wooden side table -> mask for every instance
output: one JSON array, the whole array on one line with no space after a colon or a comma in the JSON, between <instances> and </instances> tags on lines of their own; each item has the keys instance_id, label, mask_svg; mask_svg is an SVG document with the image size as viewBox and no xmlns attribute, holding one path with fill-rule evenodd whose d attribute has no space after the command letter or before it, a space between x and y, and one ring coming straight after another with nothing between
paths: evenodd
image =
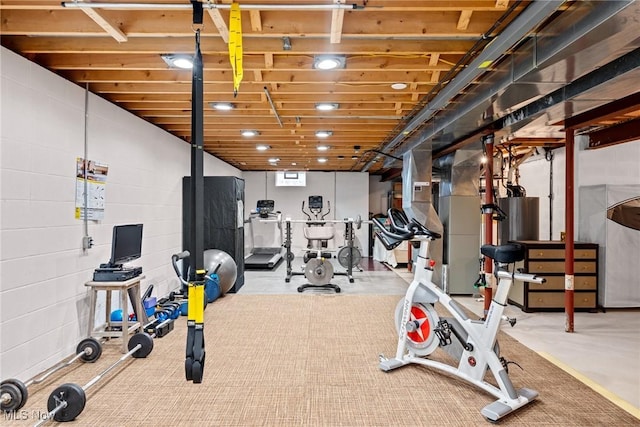
<instances>
[{"instance_id":1,"label":"wooden side table","mask_svg":"<svg viewBox=\"0 0 640 427\"><path fill-rule=\"evenodd\" d=\"M141 275L125 281L106 282L94 281L85 282L85 286L90 287L90 306L88 336L99 338L122 338L122 353L128 353L128 335L133 332L137 332L142 330L142 326L147 323L147 317L141 301L140 282L146 276ZM122 313L121 331L113 329L113 323L110 319L111 307L111 293L117 290L120 294ZM96 309L98 291L106 291L105 320L105 330L97 330L95 325ZM127 295L131 301L137 321L130 322L128 318L128 305Z\"/></svg>"}]
</instances>

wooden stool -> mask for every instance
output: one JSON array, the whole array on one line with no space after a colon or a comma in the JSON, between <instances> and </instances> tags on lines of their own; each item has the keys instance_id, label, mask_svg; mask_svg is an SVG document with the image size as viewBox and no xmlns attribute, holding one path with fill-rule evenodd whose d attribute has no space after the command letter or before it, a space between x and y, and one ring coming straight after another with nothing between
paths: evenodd
<instances>
[{"instance_id":1,"label":"wooden stool","mask_svg":"<svg viewBox=\"0 0 640 427\"><path fill-rule=\"evenodd\" d=\"M122 353L128 353L128 335L133 332L137 332L142 330L142 326L147 323L147 317L141 301L140 282L145 276L141 275L125 281L110 282L92 281L86 282L84 285L90 288L90 306L88 336L99 338L122 338ZM121 330L113 330L113 323L110 318L111 308L111 291L119 291L121 300L122 316ZM95 330L95 324L96 308L98 291L106 291L105 320L105 330ZM128 318L128 305L127 293L132 304L137 321L130 322Z\"/></svg>"}]
</instances>

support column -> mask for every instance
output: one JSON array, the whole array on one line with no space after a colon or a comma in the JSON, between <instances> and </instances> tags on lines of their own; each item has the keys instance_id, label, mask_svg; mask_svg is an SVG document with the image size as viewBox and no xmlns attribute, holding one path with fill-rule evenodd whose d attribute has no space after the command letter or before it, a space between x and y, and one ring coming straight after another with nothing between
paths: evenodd
<instances>
[{"instance_id":1,"label":"support column","mask_svg":"<svg viewBox=\"0 0 640 427\"><path fill-rule=\"evenodd\" d=\"M494 135L492 134L484 137L487 162L485 166L485 204L490 205L494 204L493 191L493 161ZM485 256L484 263L484 268L486 284L484 295L484 317L486 318L491 302L493 295L493 287L495 280L493 273L493 260ZM484 214L484 244L493 244L493 211Z\"/></svg>"},{"instance_id":2,"label":"support column","mask_svg":"<svg viewBox=\"0 0 640 427\"><path fill-rule=\"evenodd\" d=\"M565 313L566 317L565 324L565 332L574 332L574 229L574 156L575 152L574 147L574 128L569 128L565 130L565 151L566 164L565 189Z\"/></svg>"}]
</instances>

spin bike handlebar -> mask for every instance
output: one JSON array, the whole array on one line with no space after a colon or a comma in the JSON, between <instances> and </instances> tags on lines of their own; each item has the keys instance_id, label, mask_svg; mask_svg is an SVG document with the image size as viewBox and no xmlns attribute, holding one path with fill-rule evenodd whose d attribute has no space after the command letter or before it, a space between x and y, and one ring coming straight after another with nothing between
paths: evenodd
<instances>
[{"instance_id":1,"label":"spin bike handlebar","mask_svg":"<svg viewBox=\"0 0 640 427\"><path fill-rule=\"evenodd\" d=\"M395 249L402 241L411 240L416 236L425 237L431 240L441 238L440 234L430 230L413 218L409 220L405 213L398 209L392 208L388 210L388 216L391 230L387 230L384 224L377 218L372 218L372 220L378 227L380 231L376 231L376 235L383 244L387 250Z\"/></svg>"},{"instance_id":2,"label":"spin bike handlebar","mask_svg":"<svg viewBox=\"0 0 640 427\"><path fill-rule=\"evenodd\" d=\"M385 226L379 218L371 218L373 222L377 225L383 235L394 240L400 241L409 240L414 237L414 233L409 231L405 232L394 232L387 230Z\"/></svg>"},{"instance_id":3,"label":"spin bike handlebar","mask_svg":"<svg viewBox=\"0 0 640 427\"><path fill-rule=\"evenodd\" d=\"M408 240L416 236L425 236L433 240L441 238L441 234L430 230L414 218L409 220L406 214L401 210L394 208L390 208L388 211L388 216L393 232L403 235L407 235L411 234L411 236L404 240Z\"/></svg>"}]
</instances>

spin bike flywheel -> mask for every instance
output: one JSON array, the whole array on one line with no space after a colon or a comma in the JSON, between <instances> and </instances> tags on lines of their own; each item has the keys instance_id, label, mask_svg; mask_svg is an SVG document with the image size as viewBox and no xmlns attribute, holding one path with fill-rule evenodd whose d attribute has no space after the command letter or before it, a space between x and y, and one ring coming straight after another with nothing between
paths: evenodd
<instances>
[{"instance_id":1,"label":"spin bike flywheel","mask_svg":"<svg viewBox=\"0 0 640 427\"><path fill-rule=\"evenodd\" d=\"M434 330L437 326L440 318L432 305L428 303L412 303L411 312L409 322L412 322L415 328L407 333L407 347L418 356L425 356L430 354L437 349L439 345L439 341ZM404 299L400 299L395 311L395 324L399 335L403 312Z\"/></svg>"}]
</instances>

